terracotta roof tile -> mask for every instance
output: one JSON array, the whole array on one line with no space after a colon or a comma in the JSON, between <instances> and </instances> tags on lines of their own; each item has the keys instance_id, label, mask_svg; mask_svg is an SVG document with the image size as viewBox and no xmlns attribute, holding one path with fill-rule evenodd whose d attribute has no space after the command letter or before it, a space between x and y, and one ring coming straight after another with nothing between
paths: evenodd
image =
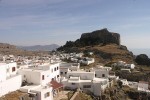
<instances>
[{"instance_id":1,"label":"terracotta roof tile","mask_svg":"<svg viewBox=\"0 0 150 100\"><path fill-rule=\"evenodd\" d=\"M56 82L58 81L53 80L50 82L52 85L53 89L57 89L63 87L63 84Z\"/></svg>"}]
</instances>

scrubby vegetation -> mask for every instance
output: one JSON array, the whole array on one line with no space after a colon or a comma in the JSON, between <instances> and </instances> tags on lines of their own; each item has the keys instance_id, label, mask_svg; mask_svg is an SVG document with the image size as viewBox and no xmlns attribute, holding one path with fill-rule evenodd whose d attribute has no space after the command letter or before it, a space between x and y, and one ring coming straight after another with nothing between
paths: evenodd
<instances>
[{"instance_id":1,"label":"scrubby vegetation","mask_svg":"<svg viewBox=\"0 0 150 100\"><path fill-rule=\"evenodd\" d=\"M93 100L91 96L81 92L79 92L79 93L74 100Z\"/></svg>"},{"instance_id":2,"label":"scrubby vegetation","mask_svg":"<svg viewBox=\"0 0 150 100\"><path fill-rule=\"evenodd\" d=\"M119 71L116 71L116 75L123 79L127 79L129 81L133 81L137 82L142 81L146 81L150 83L150 76L149 78L150 74L150 67L147 67L141 66L137 68L136 67L135 71L132 71L131 73Z\"/></svg>"}]
</instances>

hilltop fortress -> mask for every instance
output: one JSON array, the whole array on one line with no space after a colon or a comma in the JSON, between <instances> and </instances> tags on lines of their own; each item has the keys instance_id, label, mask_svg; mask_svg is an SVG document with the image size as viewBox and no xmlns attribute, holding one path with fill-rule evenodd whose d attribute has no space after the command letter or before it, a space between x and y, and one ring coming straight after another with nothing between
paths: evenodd
<instances>
[{"instance_id":1,"label":"hilltop fortress","mask_svg":"<svg viewBox=\"0 0 150 100\"><path fill-rule=\"evenodd\" d=\"M90 33L84 33L81 35L80 42L85 42L85 44L88 44L86 45L91 44L97 45L102 43L103 44L107 44L114 43L118 45L120 45L120 34L116 33L110 32L105 28L103 29L94 31Z\"/></svg>"}]
</instances>

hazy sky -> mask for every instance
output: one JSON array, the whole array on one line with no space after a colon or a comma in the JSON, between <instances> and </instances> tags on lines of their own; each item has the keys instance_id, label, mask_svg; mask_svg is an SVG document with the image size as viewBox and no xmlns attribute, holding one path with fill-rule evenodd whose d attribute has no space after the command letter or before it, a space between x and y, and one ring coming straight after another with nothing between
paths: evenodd
<instances>
[{"instance_id":1,"label":"hazy sky","mask_svg":"<svg viewBox=\"0 0 150 100\"><path fill-rule=\"evenodd\" d=\"M126 45L130 48L150 48L150 45L148 45L150 42L150 0L0 0L0 42L13 44L18 45L32 45L39 44L43 45L55 43L61 45L62 45L68 40L75 40L80 37L81 33L88 32L104 28L108 28L109 31L120 33L121 35L122 44Z\"/></svg>"}]
</instances>

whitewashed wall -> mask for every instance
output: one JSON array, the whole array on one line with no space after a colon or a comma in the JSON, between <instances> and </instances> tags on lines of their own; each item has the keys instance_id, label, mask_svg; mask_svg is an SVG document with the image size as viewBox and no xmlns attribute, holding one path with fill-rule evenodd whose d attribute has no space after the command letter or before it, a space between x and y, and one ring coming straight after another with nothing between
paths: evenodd
<instances>
[{"instance_id":1,"label":"whitewashed wall","mask_svg":"<svg viewBox=\"0 0 150 100\"><path fill-rule=\"evenodd\" d=\"M18 90L21 86L22 81L21 80L21 75L17 75L17 76L12 77L5 81L0 83L0 96L4 95L10 92Z\"/></svg>"},{"instance_id":2,"label":"whitewashed wall","mask_svg":"<svg viewBox=\"0 0 150 100\"><path fill-rule=\"evenodd\" d=\"M17 66L16 62L11 63L7 64L6 69L6 70L10 70L8 71L7 72L7 77L10 77L16 74L17 72ZM15 71L12 71L12 68L15 67Z\"/></svg>"},{"instance_id":3,"label":"whitewashed wall","mask_svg":"<svg viewBox=\"0 0 150 100\"><path fill-rule=\"evenodd\" d=\"M0 67L0 84L1 82L6 80L6 64L1 64Z\"/></svg>"},{"instance_id":4,"label":"whitewashed wall","mask_svg":"<svg viewBox=\"0 0 150 100\"><path fill-rule=\"evenodd\" d=\"M80 76L81 79L89 80L93 80L91 79L95 78L95 72L84 72L72 71L73 72L68 72L67 76L69 79L69 76Z\"/></svg>"},{"instance_id":5,"label":"whitewashed wall","mask_svg":"<svg viewBox=\"0 0 150 100\"><path fill-rule=\"evenodd\" d=\"M101 78L103 78L103 74L104 74L106 79L107 78L109 77L109 71L108 70L98 69L96 70L95 71L96 77Z\"/></svg>"}]
</instances>

